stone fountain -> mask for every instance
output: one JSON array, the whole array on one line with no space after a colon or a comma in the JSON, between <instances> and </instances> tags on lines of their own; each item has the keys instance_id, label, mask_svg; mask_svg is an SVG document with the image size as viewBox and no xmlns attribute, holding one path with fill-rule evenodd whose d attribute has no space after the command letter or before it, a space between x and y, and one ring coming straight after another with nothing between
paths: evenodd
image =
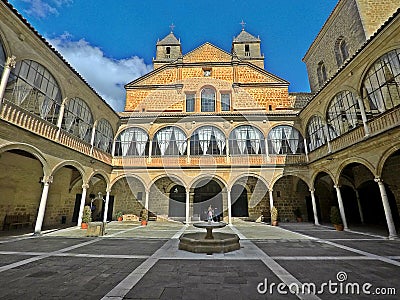
<instances>
[{"instance_id":1,"label":"stone fountain","mask_svg":"<svg viewBox=\"0 0 400 300\"><path fill-rule=\"evenodd\" d=\"M217 222L209 221L205 222L194 223L193 226L199 228L205 228L207 232L206 234L199 232L182 234L180 238L179 249L188 251L196 253L205 253L209 254L216 253L224 253L229 252L240 249L239 238L236 234L233 234L216 232L212 233L213 229L224 228L227 224L223 222Z\"/></svg>"}]
</instances>

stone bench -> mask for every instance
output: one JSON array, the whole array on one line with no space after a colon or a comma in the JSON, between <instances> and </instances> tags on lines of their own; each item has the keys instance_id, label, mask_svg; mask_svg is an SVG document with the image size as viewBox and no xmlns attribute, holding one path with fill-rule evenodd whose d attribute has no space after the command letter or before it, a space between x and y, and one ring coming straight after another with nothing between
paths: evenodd
<instances>
[{"instance_id":1,"label":"stone bench","mask_svg":"<svg viewBox=\"0 0 400 300\"><path fill-rule=\"evenodd\" d=\"M124 214L123 217L123 221L139 221L139 217L137 215L131 214Z\"/></svg>"},{"instance_id":2,"label":"stone bench","mask_svg":"<svg viewBox=\"0 0 400 300\"><path fill-rule=\"evenodd\" d=\"M4 221L3 226L3 230L9 230L13 227L17 228L20 227L28 226L32 224L30 221L30 214L20 214L18 215L6 215Z\"/></svg>"}]
</instances>

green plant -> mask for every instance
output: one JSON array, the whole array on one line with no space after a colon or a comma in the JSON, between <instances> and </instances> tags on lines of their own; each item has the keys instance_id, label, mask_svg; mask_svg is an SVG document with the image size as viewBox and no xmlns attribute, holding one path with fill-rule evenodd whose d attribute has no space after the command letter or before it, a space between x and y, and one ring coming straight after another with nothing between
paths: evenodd
<instances>
[{"instance_id":1,"label":"green plant","mask_svg":"<svg viewBox=\"0 0 400 300\"><path fill-rule=\"evenodd\" d=\"M149 210L143 209L141 213L141 220L143 221L147 221L148 217L148 211Z\"/></svg>"},{"instance_id":2,"label":"green plant","mask_svg":"<svg viewBox=\"0 0 400 300\"><path fill-rule=\"evenodd\" d=\"M297 219L298 218L302 218L302 213L300 208L298 207L294 210L293 211L293 212Z\"/></svg>"},{"instance_id":3,"label":"green plant","mask_svg":"<svg viewBox=\"0 0 400 300\"><path fill-rule=\"evenodd\" d=\"M274 222L278 221L278 211L276 207L274 205L271 209L271 221Z\"/></svg>"},{"instance_id":4,"label":"green plant","mask_svg":"<svg viewBox=\"0 0 400 300\"><path fill-rule=\"evenodd\" d=\"M123 212L122 211L118 211L117 213L116 211L116 218L119 218L123 216Z\"/></svg>"},{"instance_id":5,"label":"green plant","mask_svg":"<svg viewBox=\"0 0 400 300\"><path fill-rule=\"evenodd\" d=\"M90 206L89 207L88 205L84 207L82 219L82 223L88 223L92 221L91 212L92 214Z\"/></svg>"},{"instance_id":6,"label":"green plant","mask_svg":"<svg viewBox=\"0 0 400 300\"><path fill-rule=\"evenodd\" d=\"M330 215L330 219L332 223L332 224L337 225L341 225L343 224L341 216L339 210L336 206L332 206L331 209Z\"/></svg>"}]
</instances>

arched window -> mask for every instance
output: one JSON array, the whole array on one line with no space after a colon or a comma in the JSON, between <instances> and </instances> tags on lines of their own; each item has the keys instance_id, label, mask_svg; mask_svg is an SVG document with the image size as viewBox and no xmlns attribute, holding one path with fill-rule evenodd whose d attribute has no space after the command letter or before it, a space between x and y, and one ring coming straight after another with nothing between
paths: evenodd
<instances>
[{"instance_id":1,"label":"arched window","mask_svg":"<svg viewBox=\"0 0 400 300\"><path fill-rule=\"evenodd\" d=\"M162 155L160 156L169 155L185 155L187 148L187 138L184 132L180 128L172 126L167 127L163 128L156 133L153 142L153 155Z\"/></svg>"},{"instance_id":2,"label":"arched window","mask_svg":"<svg viewBox=\"0 0 400 300\"><path fill-rule=\"evenodd\" d=\"M6 61L6 57L4 49L2 40L1 39L0 37L0 74L4 73L3 72L4 66Z\"/></svg>"},{"instance_id":3,"label":"arched window","mask_svg":"<svg viewBox=\"0 0 400 300\"><path fill-rule=\"evenodd\" d=\"M30 112L35 114L48 121L54 124L57 124L58 117L61 100L61 94L60 89L55 79L45 67L31 60L25 60L21 61L18 61L15 68L11 73L6 89L5 98Z\"/></svg>"},{"instance_id":4,"label":"arched window","mask_svg":"<svg viewBox=\"0 0 400 300\"><path fill-rule=\"evenodd\" d=\"M201 93L201 111L204 112L214 112L215 110L215 91L211 88L204 88Z\"/></svg>"},{"instance_id":5,"label":"arched window","mask_svg":"<svg viewBox=\"0 0 400 300\"><path fill-rule=\"evenodd\" d=\"M89 107L86 102L79 98L73 98L68 100L65 106L65 108L62 126L63 129L72 134L89 143L90 143L91 139L91 135L93 124L93 118Z\"/></svg>"},{"instance_id":6,"label":"arched window","mask_svg":"<svg viewBox=\"0 0 400 300\"><path fill-rule=\"evenodd\" d=\"M208 154L213 155L226 155L226 138L223 132L219 129L215 127L211 126L204 126L197 129L196 130L191 137L190 144L191 148L190 153L192 155L204 155Z\"/></svg>"},{"instance_id":7,"label":"arched window","mask_svg":"<svg viewBox=\"0 0 400 300\"><path fill-rule=\"evenodd\" d=\"M326 69L324 64L321 60L321 62L319 62L317 69L318 83L320 87L326 82L327 78Z\"/></svg>"},{"instance_id":8,"label":"arched window","mask_svg":"<svg viewBox=\"0 0 400 300\"><path fill-rule=\"evenodd\" d=\"M94 148L95 147L96 147L108 153L111 153L112 149L113 137L114 139L113 129L110 123L105 119L100 119L97 123L95 130Z\"/></svg>"},{"instance_id":9,"label":"arched window","mask_svg":"<svg viewBox=\"0 0 400 300\"><path fill-rule=\"evenodd\" d=\"M322 119L318 116L313 116L309 121L307 125L306 131L307 133L307 139L308 147L309 151L312 151L318 148L326 143L326 136L324 130L324 126L322 122Z\"/></svg>"},{"instance_id":10,"label":"arched window","mask_svg":"<svg viewBox=\"0 0 400 300\"><path fill-rule=\"evenodd\" d=\"M116 140L115 146L115 150L114 155L117 156L144 156L148 153L149 143L149 138L147 133L141 128L132 127L126 129L119 134Z\"/></svg>"},{"instance_id":11,"label":"arched window","mask_svg":"<svg viewBox=\"0 0 400 300\"><path fill-rule=\"evenodd\" d=\"M400 91L399 87L400 83L400 49L396 49L385 54L377 60L373 64L368 71L363 81L362 88L363 99L365 107L367 113L374 115L381 113L400 104Z\"/></svg>"},{"instance_id":12,"label":"arched window","mask_svg":"<svg viewBox=\"0 0 400 300\"><path fill-rule=\"evenodd\" d=\"M341 37L336 41L335 46L335 54L337 62L338 67L340 67L349 56L347 43L346 42L344 38L345 37Z\"/></svg>"},{"instance_id":13,"label":"arched window","mask_svg":"<svg viewBox=\"0 0 400 300\"><path fill-rule=\"evenodd\" d=\"M248 125L244 125L235 128L231 133L229 137L230 154L234 155L255 154L265 154L265 140L263 135L261 131L253 126Z\"/></svg>"},{"instance_id":14,"label":"arched window","mask_svg":"<svg viewBox=\"0 0 400 300\"><path fill-rule=\"evenodd\" d=\"M298 130L291 126L287 125L280 125L271 129L268 135L268 145L270 154L299 154L304 153L304 145L303 138Z\"/></svg>"},{"instance_id":15,"label":"arched window","mask_svg":"<svg viewBox=\"0 0 400 300\"><path fill-rule=\"evenodd\" d=\"M327 112L327 120L329 131L329 136L333 139L339 136L356 127L360 118L359 107L356 98L352 92L348 91L342 91L335 95L335 96L330 103Z\"/></svg>"}]
</instances>

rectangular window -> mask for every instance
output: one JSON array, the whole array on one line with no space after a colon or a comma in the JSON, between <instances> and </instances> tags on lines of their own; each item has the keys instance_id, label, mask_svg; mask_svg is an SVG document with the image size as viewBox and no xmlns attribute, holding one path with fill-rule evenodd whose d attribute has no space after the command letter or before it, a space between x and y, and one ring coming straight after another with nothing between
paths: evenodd
<instances>
[{"instance_id":1,"label":"rectangular window","mask_svg":"<svg viewBox=\"0 0 400 300\"><path fill-rule=\"evenodd\" d=\"M221 110L224 111L229 111L231 110L230 103L230 94L221 94Z\"/></svg>"},{"instance_id":2,"label":"rectangular window","mask_svg":"<svg viewBox=\"0 0 400 300\"><path fill-rule=\"evenodd\" d=\"M195 94L187 94L186 97L186 112L194 112L195 110Z\"/></svg>"}]
</instances>

